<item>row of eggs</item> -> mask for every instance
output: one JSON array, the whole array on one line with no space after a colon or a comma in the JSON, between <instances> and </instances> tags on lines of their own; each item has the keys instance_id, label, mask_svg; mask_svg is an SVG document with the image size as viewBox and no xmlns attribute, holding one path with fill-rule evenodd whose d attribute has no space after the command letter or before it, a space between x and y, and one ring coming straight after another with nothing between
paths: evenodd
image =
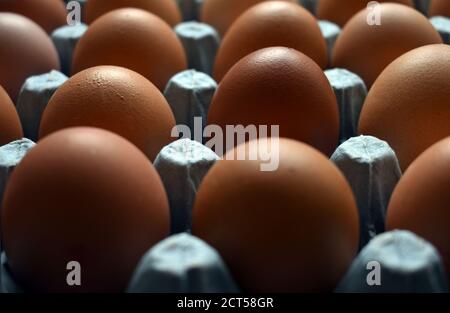
<instances>
[{"instance_id":1,"label":"row of eggs","mask_svg":"<svg viewBox=\"0 0 450 313\"><path fill-rule=\"evenodd\" d=\"M74 60L74 75L53 96L43 116L40 132L42 139L14 172L5 195L2 233L11 268L17 279L31 290L64 290L65 264L68 259L79 259L87 270L85 291L122 291L139 257L151 246L169 234L169 211L164 189L157 174L148 163L170 140L170 129L176 124L172 113L161 92L169 77L187 67L182 46L169 26L155 15L134 9L121 9L99 17L80 41ZM341 173L318 151L298 142L282 138L279 170L270 174L259 172L258 161L221 161L210 172L201 186L193 213L193 232L219 250L243 289L249 291L328 291L334 287L355 255L358 244L358 217L352 193ZM215 75L220 84L210 109L209 123L221 125L236 124L281 125L281 136L304 142L330 156L338 142L339 122L336 100L322 69L327 66L325 44L314 19L307 11L294 4L267 2L247 10L229 29L217 58ZM387 31L381 36L373 30L374 41L384 44L391 35L400 47L379 55L371 53L377 48L368 44L370 30L362 13L349 21L348 45L357 45L360 38L360 51L353 46L344 58L357 63L342 65L361 75L371 88L361 117L360 132L384 138L394 147L404 170L428 147L449 135L449 98L450 50L423 16L406 6L384 5ZM412 165L394 194L388 218L388 228L411 228L435 244L448 264L448 214L445 187L448 183L449 140L432 147ZM35 72L44 72L57 67L57 56L44 32L30 21L17 15L0 13L1 40L0 76L0 84L6 85L6 92L0 89L0 144L22 137L20 123L9 96L14 100L23 80ZM345 27L335 49L345 55ZM93 126L109 130L113 133L90 128L67 128L76 126ZM301 41L298 30L305 32ZM259 149L252 142L249 149ZM232 12L227 6L222 12ZM334 259L332 268L327 262ZM121 66L95 66L104 64Z\"/></svg>"}]
</instances>

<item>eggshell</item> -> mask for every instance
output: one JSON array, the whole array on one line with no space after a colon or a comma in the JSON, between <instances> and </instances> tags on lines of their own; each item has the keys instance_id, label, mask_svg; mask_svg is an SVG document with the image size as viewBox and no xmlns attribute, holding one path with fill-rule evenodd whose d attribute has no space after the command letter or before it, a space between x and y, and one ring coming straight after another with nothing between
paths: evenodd
<instances>
[{"instance_id":1,"label":"eggshell","mask_svg":"<svg viewBox=\"0 0 450 313\"><path fill-rule=\"evenodd\" d=\"M442 43L442 39L439 34L426 17L417 11L406 6L392 3L384 3L379 6L381 17L381 25L376 25L370 26L367 22L367 18L368 10L363 10L356 15L346 24L336 42L333 53L332 62L334 67L346 68L362 77L369 88L387 65L403 54L413 49L424 45Z\"/></svg>"},{"instance_id":2,"label":"eggshell","mask_svg":"<svg viewBox=\"0 0 450 313\"><path fill-rule=\"evenodd\" d=\"M204 0L201 13L201 21L211 25L218 31L221 36L224 36L228 29L235 20L245 11L251 7L259 3L263 2L268 0ZM297 0L282 0L287 2L297 3Z\"/></svg>"},{"instance_id":3,"label":"eggshell","mask_svg":"<svg viewBox=\"0 0 450 313\"><path fill-rule=\"evenodd\" d=\"M56 50L51 40L44 30L31 20L23 16L11 13L0 13L0 83L7 92L12 100L16 101L20 89L27 78L31 76L48 72L54 69L59 71L59 58Z\"/></svg>"},{"instance_id":4,"label":"eggshell","mask_svg":"<svg viewBox=\"0 0 450 313\"><path fill-rule=\"evenodd\" d=\"M447 270L448 277L450 278L450 212L449 208L450 198L450 137L445 138L428 149L413 162L397 186L392 197L387 213L387 228L391 230L396 229L403 229L410 230L434 244L439 251L442 257Z\"/></svg>"},{"instance_id":5,"label":"eggshell","mask_svg":"<svg viewBox=\"0 0 450 313\"><path fill-rule=\"evenodd\" d=\"M441 44L422 47L408 52L389 65L377 80L367 96L360 118L359 129L360 134L371 135L387 141L397 154L403 171L426 149L438 141L450 135L450 46Z\"/></svg>"},{"instance_id":6,"label":"eggshell","mask_svg":"<svg viewBox=\"0 0 450 313\"><path fill-rule=\"evenodd\" d=\"M239 286L246 292L328 292L332 291L346 271L357 251L359 230L358 216L355 201L349 185L338 169L322 154L309 146L292 140L279 139L279 154L274 149L272 156L278 157L279 167L274 171L266 172L260 171L261 159L248 158L254 152L269 151L266 140L249 142L228 153L234 155L238 151L246 151L246 160L223 160L216 163L204 179L199 188L193 213L193 234L200 237L217 249L229 267Z\"/></svg>"},{"instance_id":7,"label":"eggshell","mask_svg":"<svg viewBox=\"0 0 450 313\"><path fill-rule=\"evenodd\" d=\"M128 139L138 147L153 161L160 149L172 141L171 131L175 124L175 119L169 105L164 97L154 85L142 76L135 72L124 68L112 66L100 66L87 69L72 77L57 90L50 100L43 114L40 129L40 138L60 129L76 126L90 126L102 128L112 131Z\"/></svg>"},{"instance_id":8,"label":"eggshell","mask_svg":"<svg viewBox=\"0 0 450 313\"><path fill-rule=\"evenodd\" d=\"M343 0L318 0L316 12L316 15L318 19L330 21L342 27L356 14L360 11L366 8L368 4L372 0L345 0L343 5ZM414 7L412 0L377 0L378 3L388 2L392 2L407 5L407 6Z\"/></svg>"},{"instance_id":9,"label":"eggshell","mask_svg":"<svg viewBox=\"0 0 450 313\"><path fill-rule=\"evenodd\" d=\"M327 47L317 22L313 15L297 4L278 1L269 1L254 6L241 15L232 25L224 38L216 58L216 62L214 68L214 76L219 82L229 69L239 60L252 52L266 47L283 46L293 48L305 54L311 58L323 68L327 65Z\"/></svg>"},{"instance_id":10,"label":"eggshell","mask_svg":"<svg viewBox=\"0 0 450 313\"><path fill-rule=\"evenodd\" d=\"M21 124L18 114L13 103L4 89L0 85L0 146L5 145L15 140L22 139L23 135Z\"/></svg>"},{"instance_id":11,"label":"eggshell","mask_svg":"<svg viewBox=\"0 0 450 313\"><path fill-rule=\"evenodd\" d=\"M86 5L85 12L86 22L89 24L93 22L98 18L108 12L118 9L129 7L138 8L154 14L158 16L171 26L174 26L182 21L181 14L175 0L98 0L89 0Z\"/></svg>"},{"instance_id":12,"label":"eggshell","mask_svg":"<svg viewBox=\"0 0 450 313\"><path fill-rule=\"evenodd\" d=\"M446 0L432 0L430 4L429 13L429 17L436 16L444 16L450 18L450 1Z\"/></svg>"},{"instance_id":13,"label":"eggshell","mask_svg":"<svg viewBox=\"0 0 450 313\"><path fill-rule=\"evenodd\" d=\"M280 136L305 142L315 147L327 155L331 155L338 143L339 133L339 114L335 96L327 79L320 67L311 59L297 50L284 47L272 47L256 51L242 59L230 69L221 82L213 98L208 117L208 125L219 125L224 130L227 125L253 125L257 126L264 125L280 125Z\"/></svg>"},{"instance_id":14,"label":"eggshell","mask_svg":"<svg viewBox=\"0 0 450 313\"><path fill-rule=\"evenodd\" d=\"M66 24L67 16L67 12L63 1L59 0L2 0L0 3L0 12L2 11L16 13L27 17L42 27L47 33L51 34L51 32L57 28Z\"/></svg>"},{"instance_id":15,"label":"eggshell","mask_svg":"<svg viewBox=\"0 0 450 313\"><path fill-rule=\"evenodd\" d=\"M160 90L164 90L169 79L177 73L186 69L187 61L182 44L170 26L157 16L139 9L126 8L107 13L92 23L84 35L79 41L75 49L72 67L73 74L90 67L98 65L117 65L131 69L143 75L155 84Z\"/></svg>"},{"instance_id":16,"label":"eggshell","mask_svg":"<svg viewBox=\"0 0 450 313\"><path fill-rule=\"evenodd\" d=\"M123 138L104 130L89 128L74 128L57 132L38 143L14 170L6 189L3 205L2 227L4 247L8 258L9 266L15 278L28 290L43 292L119 292L124 291L136 265L141 257L148 249L168 235L169 229L169 212L167 198L159 176L144 154ZM70 270L65 267L72 261L78 262L81 268L81 286L69 286L66 281Z\"/></svg>"}]
</instances>

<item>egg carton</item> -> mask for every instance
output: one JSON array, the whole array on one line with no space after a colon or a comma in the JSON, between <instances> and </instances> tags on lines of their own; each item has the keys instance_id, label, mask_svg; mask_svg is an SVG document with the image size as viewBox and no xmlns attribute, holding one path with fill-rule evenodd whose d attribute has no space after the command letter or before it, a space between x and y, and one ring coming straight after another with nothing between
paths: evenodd
<instances>
[{"instance_id":1,"label":"egg carton","mask_svg":"<svg viewBox=\"0 0 450 313\"><path fill-rule=\"evenodd\" d=\"M442 38L444 43L449 44L450 44L450 18L441 16L434 16L436 17L431 17L430 20L431 23L439 33L440 34Z\"/></svg>"},{"instance_id":2,"label":"egg carton","mask_svg":"<svg viewBox=\"0 0 450 313\"><path fill-rule=\"evenodd\" d=\"M184 22L185 21L199 21L200 19L201 14L201 10L204 0L176 0L182 14Z\"/></svg>"},{"instance_id":3,"label":"egg carton","mask_svg":"<svg viewBox=\"0 0 450 313\"><path fill-rule=\"evenodd\" d=\"M20 91L16 106L21 122L24 134L25 137L34 141L37 141L39 134L39 127L42 115L51 97L64 82L68 80L68 77L57 71L51 71L51 72L31 77L26 80Z\"/></svg>"},{"instance_id":4,"label":"egg carton","mask_svg":"<svg viewBox=\"0 0 450 313\"><path fill-rule=\"evenodd\" d=\"M182 43L187 56L188 64L189 68L211 75L213 71L214 62L221 40L217 31L210 25L194 21L188 21L190 22L179 23L174 29L175 32L180 39Z\"/></svg>"},{"instance_id":5,"label":"egg carton","mask_svg":"<svg viewBox=\"0 0 450 313\"><path fill-rule=\"evenodd\" d=\"M72 26L68 25L58 28L51 33L51 38L57 50L59 57L61 66L61 70L65 75L70 76L71 70L71 66L74 52L76 45L81 37L82 37L89 27L85 24L81 23Z\"/></svg>"}]
</instances>

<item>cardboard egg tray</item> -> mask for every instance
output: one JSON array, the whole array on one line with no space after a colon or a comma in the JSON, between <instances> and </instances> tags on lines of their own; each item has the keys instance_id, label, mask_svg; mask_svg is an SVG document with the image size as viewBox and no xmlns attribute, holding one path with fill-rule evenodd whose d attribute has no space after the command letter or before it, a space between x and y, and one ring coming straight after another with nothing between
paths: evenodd
<instances>
[{"instance_id":1,"label":"cardboard egg tray","mask_svg":"<svg viewBox=\"0 0 450 313\"><path fill-rule=\"evenodd\" d=\"M336 96L340 114L340 145L330 158L345 175L355 195L360 216L360 252L337 287L335 292L448 292L448 284L444 268L439 254L432 244L407 231L385 232L384 222L389 199L402 174L396 155L387 142L371 136L357 136L357 122L368 91L363 81L358 75L347 70L329 68L325 72ZM172 235L149 250L142 258L130 280L127 292L181 292L186 293L209 292L241 292L240 287L217 251L202 240L190 234L191 222L191 212L197 189L206 173L220 158L211 150L199 142L188 139L181 139L163 148L153 164L161 177L169 198ZM177 0L185 21L173 29L182 42L188 57L189 70L177 74L168 83L164 94L174 113L177 123L194 127L196 117L205 120L217 84L211 76L215 56L220 45L220 37L214 28L198 21L202 0ZM0 202L9 177L29 149L33 148L38 138L38 128L42 113L49 100L56 90L68 79L72 55L77 42L88 28L84 23L73 26L65 26L54 31L51 36L60 56L62 73L55 71L31 77L25 81L16 105L24 130L25 138L0 147ZM1 280L0 289L4 292L22 292L26 291L16 283L9 269L6 255L2 250L1 261ZM329 55L341 30L337 25L328 21L319 21L322 33L327 42ZM432 21L446 43L449 43L450 19L442 17L431 17ZM384 268L383 284L378 284L376 275L369 277L368 270L376 270L377 266ZM299 0L311 12L315 12L316 0ZM415 0L417 8L423 12L427 12L428 0ZM189 103L180 107L179 103Z\"/></svg>"}]
</instances>

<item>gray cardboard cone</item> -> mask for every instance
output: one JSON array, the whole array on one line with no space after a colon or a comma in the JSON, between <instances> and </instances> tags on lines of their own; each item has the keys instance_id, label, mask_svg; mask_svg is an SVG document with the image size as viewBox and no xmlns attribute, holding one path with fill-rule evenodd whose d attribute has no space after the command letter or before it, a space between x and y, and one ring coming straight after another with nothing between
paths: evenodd
<instances>
[{"instance_id":1,"label":"gray cardboard cone","mask_svg":"<svg viewBox=\"0 0 450 313\"><path fill-rule=\"evenodd\" d=\"M204 0L176 0L182 14L184 22L185 21L196 21L200 20L201 9L203 4Z\"/></svg>"},{"instance_id":2,"label":"gray cardboard cone","mask_svg":"<svg viewBox=\"0 0 450 313\"><path fill-rule=\"evenodd\" d=\"M336 41L341 32L341 28L337 25L331 22L323 20L318 21L322 34L325 39L327 46L328 63L330 66L332 58L332 54L334 47Z\"/></svg>"},{"instance_id":3,"label":"gray cardboard cone","mask_svg":"<svg viewBox=\"0 0 450 313\"><path fill-rule=\"evenodd\" d=\"M332 156L331 159L343 173L350 185L354 193L356 199L359 212L360 222L360 248L364 247L371 239L385 230L385 220L386 212L391 195L401 176L401 172L398 160L395 153L386 142L371 136L358 136L350 139L339 146Z\"/></svg>"},{"instance_id":4,"label":"gray cardboard cone","mask_svg":"<svg viewBox=\"0 0 450 313\"><path fill-rule=\"evenodd\" d=\"M437 251L430 243L408 231L393 231L376 236L360 253L335 291L341 293L448 293L448 285L447 278L441 258Z\"/></svg>"},{"instance_id":5,"label":"gray cardboard cone","mask_svg":"<svg viewBox=\"0 0 450 313\"><path fill-rule=\"evenodd\" d=\"M219 158L213 151L199 143L188 139L180 139L163 148L154 161L154 165L162 180L169 199L171 214L171 227L172 233L176 233L189 231L191 227L192 208L199 185L206 174Z\"/></svg>"},{"instance_id":6,"label":"gray cardboard cone","mask_svg":"<svg viewBox=\"0 0 450 313\"><path fill-rule=\"evenodd\" d=\"M436 17L431 17L430 20L431 23L439 33L441 36L445 44L450 44L450 18L441 16L434 16Z\"/></svg>"},{"instance_id":7,"label":"gray cardboard cone","mask_svg":"<svg viewBox=\"0 0 450 313\"><path fill-rule=\"evenodd\" d=\"M220 43L220 37L217 31L211 26L207 24L193 21L192 21L179 24L173 29L182 42L188 61L188 67L207 74L212 75L215 59Z\"/></svg>"},{"instance_id":8,"label":"gray cardboard cone","mask_svg":"<svg viewBox=\"0 0 450 313\"><path fill-rule=\"evenodd\" d=\"M239 290L220 256L217 251L198 238L185 233L172 236L162 241L147 252L143 257L137 267L129 285L127 292L132 293L225 293L238 292Z\"/></svg>"},{"instance_id":9,"label":"gray cardboard cone","mask_svg":"<svg viewBox=\"0 0 450 313\"><path fill-rule=\"evenodd\" d=\"M325 73L335 94L337 100L340 116L340 133L339 137L341 143L352 137L356 136L360 115L367 93L367 89L362 79L357 75L345 69L334 68L336 69L332 69L326 70Z\"/></svg>"},{"instance_id":10,"label":"gray cardboard cone","mask_svg":"<svg viewBox=\"0 0 450 313\"><path fill-rule=\"evenodd\" d=\"M52 71L48 73L28 78L25 82L20 91L16 106L21 122L23 128L24 136L34 141L37 141L39 134L39 129L42 115L50 99L59 87L67 81L68 77L57 71Z\"/></svg>"}]
</instances>

